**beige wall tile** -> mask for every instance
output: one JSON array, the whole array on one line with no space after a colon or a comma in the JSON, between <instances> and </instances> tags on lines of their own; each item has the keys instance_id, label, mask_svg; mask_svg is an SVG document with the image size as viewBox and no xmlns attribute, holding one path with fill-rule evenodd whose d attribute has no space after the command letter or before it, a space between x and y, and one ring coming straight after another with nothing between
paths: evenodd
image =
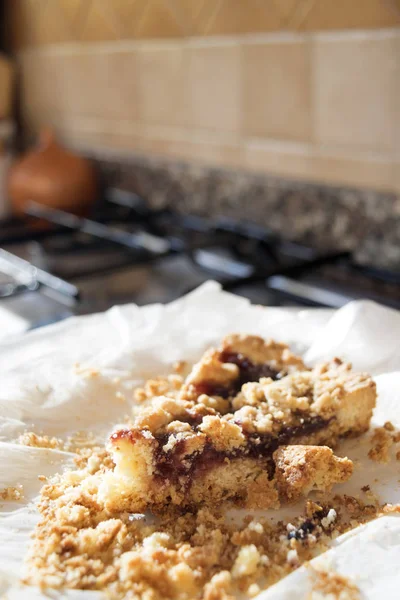
<instances>
[{"instance_id":1,"label":"beige wall tile","mask_svg":"<svg viewBox=\"0 0 400 600\"><path fill-rule=\"evenodd\" d=\"M58 73L53 74L55 83L62 91L60 95L60 111L70 116L92 116L106 118L126 119L134 121L138 120L138 102L136 56L134 50L93 51L83 44L80 50L58 54L49 57L58 67Z\"/></svg>"},{"instance_id":2,"label":"beige wall tile","mask_svg":"<svg viewBox=\"0 0 400 600\"><path fill-rule=\"evenodd\" d=\"M316 140L321 143L376 151L389 152L393 150L394 140L395 91L396 49L392 33L369 35L358 33L353 36L335 35L317 37L314 47L315 73L314 87L315 127Z\"/></svg>"},{"instance_id":3,"label":"beige wall tile","mask_svg":"<svg viewBox=\"0 0 400 600\"><path fill-rule=\"evenodd\" d=\"M93 121L89 126L80 120L71 120L61 124L58 128L58 134L61 140L69 146L87 148L101 148L115 150L132 153L145 151L143 141L139 125L137 129L131 126L122 128L110 126L105 127L102 121L97 122Z\"/></svg>"},{"instance_id":4,"label":"beige wall tile","mask_svg":"<svg viewBox=\"0 0 400 600\"><path fill-rule=\"evenodd\" d=\"M256 140L248 140L244 145L244 167L252 170L296 178L312 180L314 175L313 168L313 153L312 146L308 144L301 144L281 142L272 142Z\"/></svg>"},{"instance_id":5,"label":"beige wall tile","mask_svg":"<svg viewBox=\"0 0 400 600\"><path fill-rule=\"evenodd\" d=\"M221 166L234 167L241 166L243 161L243 149L242 145L233 140L227 138L216 134L204 136L204 132L189 133L181 129L148 127L145 127L143 131L143 150L148 154L158 154L185 161L191 161L214 166Z\"/></svg>"},{"instance_id":6,"label":"beige wall tile","mask_svg":"<svg viewBox=\"0 0 400 600\"><path fill-rule=\"evenodd\" d=\"M243 44L243 66L244 80L243 84L244 102L244 131L247 136L279 138L289 140L308 141L312 138L311 74L311 55L309 42L301 39L297 40L291 37L286 41L274 41L266 43Z\"/></svg>"},{"instance_id":7,"label":"beige wall tile","mask_svg":"<svg viewBox=\"0 0 400 600\"><path fill-rule=\"evenodd\" d=\"M300 9L295 14L291 24L294 27L302 29L315 31L329 29L334 30L334 29L357 28L361 29L368 28L377 28L398 26L400 23L400 9L395 7L398 0L390 0L386 1L378 0L315 0L310 2L306 2L305 10Z\"/></svg>"},{"instance_id":8,"label":"beige wall tile","mask_svg":"<svg viewBox=\"0 0 400 600\"><path fill-rule=\"evenodd\" d=\"M39 14L37 16L37 30L36 34L37 38L37 45L43 45L55 43L62 43L69 42L74 40L73 32L70 19L64 12L61 6L58 2L47 2L40 10Z\"/></svg>"},{"instance_id":9,"label":"beige wall tile","mask_svg":"<svg viewBox=\"0 0 400 600\"><path fill-rule=\"evenodd\" d=\"M148 4L148 0L100 0L103 4L103 12L105 16L113 21L114 27L119 33L119 39L132 39L138 27L138 24Z\"/></svg>"},{"instance_id":10,"label":"beige wall tile","mask_svg":"<svg viewBox=\"0 0 400 600\"><path fill-rule=\"evenodd\" d=\"M394 125L395 147L395 152L396 158L400 163L400 28L397 32L396 38L394 42L395 46L396 63L394 73L395 85L395 110ZM400 176L399 179L400 182Z\"/></svg>"},{"instance_id":11,"label":"beige wall tile","mask_svg":"<svg viewBox=\"0 0 400 600\"><path fill-rule=\"evenodd\" d=\"M281 29L285 29L289 27L292 20L295 15L299 12L303 12L303 8L308 0L273 0L273 4L275 5L279 12L281 16Z\"/></svg>"},{"instance_id":12,"label":"beige wall tile","mask_svg":"<svg viewBox=\"0 0 400 600\"><path fill-rule=\"evenodd\" d=\"M275 31L279 29L282 22L282 18L279 10L276 5L272 2L267 3L256 0L227 0L221 0L209 6L209 19L204 19L204 27L202 33L208 35L235 34Z\"/></svg>"},{"instance_id":13,"label":"beige wall tile","mask_svg":"<svg viewBox=\"0 0 400 600\"><path fill-rule=\"evenodd\" d=\"M396 160L394 164L394 191L396 191L398 195L399 200L398 201L399 211L400 209L400 161Z\"/></svg>"},{"instance_id":14,"label":"beige wall tile","mask_svg":"<svg viewBox=\"0 0 400 600\"><path fill-rule=\"evenodd\" d=\"M80 27L79 37L82 41L91 42L117 40L123 38L123 30L120 21L114 11L110 2L106 0L95 0L90 5L88 10L85 15Z\"/></svg>"},{"instance_id":15,"label":"beige wall tile","mask_svg":"<svg viewBox=\"0 0 400 600\"><path fill-rule=\"evenodd\" d=\"M32 115L27 123L32 133L37 132L44 125L50 125L54 130L59 139L70 146L99 149L113 149L131 153L145 151L142 132L142 127L140 123L132 123L94 118L68 117L55 113L48 113L44 116L41 112Z\"/></svg>"},{"instance_id":16,"label":"beige wall tile","mask_svg":"<svg viewBox=\"0 0 400 600\"><path fill-rule=\"evenodd\" d=\"M220 7L220 2L216 0L193 0L196 4L196 9L192 11L193 17L194 34L200 36L205 34L209 30L212 23ZM182 0L185 2L186 0Z\"/></svg>"},{"instance_id":17,"label":"beige wall tile","mask_svg":"<svg viewBox=\"0 0 400 600\"><path fill-rule=\"evenodd\" d=\"M149 126L144 126L142 131L143 145L144 152L147 154L153 154L167 156L177 159L184 159L185 155L187 157L190 146L190 141L188 135L180 128Z\"/></svg>"},{"instance_id":18,"label":"beige wall tile","mask_svg":"<svg viewBox=\"0 0 400 600\"><path fill-rule=\"evenodd\" d=\"M325 152L316 154L313 165L314 178L321 181L341 185L349 185L364 188L368 188L386 191L392 191L394 186L394 163L390 158L384 157L370 157L359 154L345 155L330 155Z\"/></svg>"},{"instance_id":19,"label":"beige wall tile","mask_svg":"<svg viewBox=\"0 0 400 600\"><path fill-rule=\"evenodd\" d=\"M139 38L163 38L193 35L225 35L267 32L281 30L302 30L313 31L352 28L372 28L395 27L400 25L400 7L397 0L8 0L7 4L14 47L38 45L81 39L87 42Z\"/></svg>"},{"instance_id":20,"label":"beige wall tile","mask_svg":"<svg viewBox=\"0 0 400 600\"><path fill-rule=\"evenodd\" d=\"M56 65L56 68L52 78L53 84L59 99L59 104L58 108L60 113L67 117L75 117L92 115L98 114L98 103L102 101L103 94L106 93L104 84L105 80L99 82L99 61L95 56L85 51L83 46L80 51L72 52L64 54L47 55L46 60Z\"/></svg>"},{"instance_id":21,"label":"beige wall tile","mask_svg":"<svg viewBox=\"0 0 400 600\"><path fill-rule=\"evenodd\" d=\"M188 150L188 159L197 161L211 165L231 167L243 167L243 144L233 139L230 140L216 134L212 136L205 136L196 132L191 139L190 147Z\"/></svg>"},{"instance_id":22,"label":"beige wall tile","mask_svg":"<svg viewBox=\"0 0 400 600\"><path fill-rule=\"evenodd\" d=\"M393 190L395 178L395 166L391 159L383 157L373 157L361 154L345 155L333 154L317 148L310 144L294 144L253 140L249 140L244 147L244 166L250 169L288 177L303 179L310 181L322 182L340 185L347 185L382 190Z\"/></svg>"},{"instance_id":23,"label":"beige wall tile","mask_svg":"<svg viewBox=\"0 0 400 600\"><path fill-rule=\"evenodd\" d=\"M43 47L18 53L22 79L24 120L33 131L45 124L52 125L72 142L130 152L152 153L219 166L246 168L292 178L385 190L400 190L400 32L382 31L315 35L312 43L302 34L280 34L266 38L213 39L89 44ZM312 68L315 96L310 92ZM313 107L315 111L315 135L312 111Z\"/></svg>"},{"instance_id":24,"label":"beige wall tile","mask_svg":"<svg viewBox=\"0 0 400 600\"><path fill-rule=\"evenodd\" d=\"M241 58L239 44L234 43L230 44L206 45L191 45L188 49L188 84L191 108L191 125L197 128L229 132L239 132L241 125L241 114L242 110L241 97Z\"/></svg>"},{"instance_id":25,"label":"beige wall tile","mask_svg":"<svg viewBox=\"0 0 400 600\"><path fill-rule=\"evenodd\" d=\"M157 38L182 37L185 33L184 25L179 16L174 10L170 8L169 3L165 0L153 0L147 1L147 5L143 13L138 21L137 27L135 31L135 37L142 38Z\"/></svg>"},{"instance_id":26,"label":"beige wall tile","mask_svg":"<svg viewBox=\"0 0 400 600\"><path fill-rule=\"evenodd\" d=\"M199 26L202 21L203 15L207 13L206 0L168 0L168 4L173 11L177 19L182 25L186 35L198 35L202 29ZM212 4L210 4L211 8Z\"/></svg>"},{"instance_id":27,"label":"beige wall tile","mask_svg":"<svg viewBox=\"0 0 400 600\"><path fill-rule=\"evenodd\" d=\"M63 92L64 88L64 84L62 80L62 75L57 58L49 54L41 52L34 52L28 51L20 55L18 63L20 73L21 89L21 101L23 110L28 113L32 112L43 111L42 112L59 110L64 98ZM59 87L62 82L62 88Z\"/></svg>"},{"instance_id":28,"label":"beige wall tile","mask_svg":"<svg viewBox=\"0 0 400 600\"><path fill-rule=\"evenodd\" d=\"M138 49L137 54L139 111L144 122L148 124L171 125L171 126L188 124L188 112L186 55L182 45L167 45L144 45Z\"/></svg>"}]
</instances>

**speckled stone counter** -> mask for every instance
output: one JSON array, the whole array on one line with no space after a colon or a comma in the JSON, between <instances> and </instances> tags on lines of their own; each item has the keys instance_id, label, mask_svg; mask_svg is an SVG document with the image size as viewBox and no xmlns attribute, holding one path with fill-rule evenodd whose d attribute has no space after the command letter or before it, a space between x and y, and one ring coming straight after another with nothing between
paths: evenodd
<instances>
[{"instance_id":1,"label":"speckled stone counter","mask_svg":"<svg viewBox=\"0 0 400 600\"><path fill-rule=\"evenodd\" d=\"M94 157L102 170L106 182L135 192L145 198L154 207L168 206L182 212L211 216L225 216L254 222L266 226L288 239L303 242L324 249L353 249L359 262L386 268L400 270L400 198L393 194L373 191L300 182L247 172L211 168L201 165L133 155L123 158L103 155Z\"/></svg>"}]
</instances>

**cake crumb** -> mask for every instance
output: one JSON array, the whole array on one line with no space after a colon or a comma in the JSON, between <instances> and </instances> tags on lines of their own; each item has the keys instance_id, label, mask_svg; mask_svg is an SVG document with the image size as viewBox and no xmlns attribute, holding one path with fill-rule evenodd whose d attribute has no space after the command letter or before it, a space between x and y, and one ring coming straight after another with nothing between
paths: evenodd
<instances>
[{"instance_id":1,"label":"cake crumb","mask_svg":"<svg viewBox=\"0 0 400 600\"><path fill-rule=\"evenodd\" d=\"M23 499L24 497L24 490L22 485L18 485L16 486L11 486L7 487L0 491L0 499L7 501L19 501Z\"/></svg>"},{"instance_id":2,"label":"cake crumb","mask_svg":"<svg viewBox=\"0 0 400 600\"><path fill-rule=\"evenodd\" d=\"M115 395L116 399L120 401L121 402L126 402L126 398L124 394L122 392L118 391L117 391Z\"/></svg>"},{"instance_id":3,"label":"cake crumb","mask_svg":"<svg viewBox=\"0 0 400 600\"><path fill-rule=\"evenodd\" d=\"M183 374L187 367L187 365L186 361L182 360L178 360L180 361L176 361L173 365L173 371L178 374Z\"/></svg>"},{"instance_id":4,"label":"cake crumb","mask_svg":"<svg viewBox=\"0 0 400 600\"><path fill-rule=\"evenodd\" d=\"M310 572L312 579L312 591L309 597L309 600L322 600L321 596L330 600L361 600L361 593L358 587L349 579L334 571L328 571L317 569L310 567Z\"/></svg>"},{"instance_id":5,"label":"cake crumb","mask_svg":"<svg viewBox=\"0 0 400 600\"><path fill-rule=\"evenodd\" d=\"M336 513L335 509L331 508L328 513L326 517L324 517L321 521L321 525L325 528L327 528L331 526L335 521L337 517L337 513Z\"/></svg>"},{"instance_id":6,"label":"cake crumb","mask_svg":"<svg viewBox=\"0 0 400 600\"><path fill-rule=\"evenodd\" d=\"M222 571L212 577L208 584L205 585L204 592L204 600L234 600L234 597L230 594L232 586L231 576L228 571Z\"/></svg>"},{"instance_id":7,"label":"cake crumb","mask_svg":"<svg viewBox=\"0 0 400 600\"><path fill-rule=\"evenodd\" d=\"M287 562L291 565L297 565L299 561L299 557L296 549L292 549L288 551L287 556Z\"/></svg>"},{"instance_id":8,"label":"cake crumb","mask_svg":"<svg viewBox=\"0 0 400 600\"><path fill-rule=\"evenodd\" d=\"M390 431L388 432L393 432L395 429L394 425L389 421L386 421L383 426L385 430Z\"/></svg>"},{"instance_id":9,"label":"cake crumb","mask_svg":"<svg viewBox=\"0 0 400 600\"><path fill-rule=\"evenodd\" d=\"M260 558L261 558L256 546L253 543L252 545L244 546L241 548L233 566L232 570L232 574L233 578L238 578L254 574L260 562Z\"/></svg>"},{"instance_id":10,"label":"cake crumb","mask_svg":"<svg viewBox=\"0 0 400 600\"><path fill-rule=\"evenodd\" d=\"M258 584L256 583L254 583L250 585L247 590L247 595L251 598L257 596L262 590Z\"/></svg>"},{"instance_id":11,"label":"cake crumb","mask_svg":"<svg viewBox=\"0 0 400 600\"><path fill-rule=\"evenodd\" d=\"M368 453L368 457L372 460L376 462L383 463L388 463L390 460L390 449L393 444L393 438L389 431L384 427L377 427L374 432L371 441L372 446Z\"/></svg>"},{"instance_id":12,"label":"cake crumb","mask_svg":"<svg viewBox=\"0 0 400 600\"><path fill-rule=\"evenodd\" d=\"M400 513L400 504L398 504L394 505L389 503L385 505L384 505L382 509L382 514L396 514Z\"/></svg>"},{"instance_id":13,"label":"cake crumb","mask_svg":"<svg viewBox=\"0 0 400 600\"><path fill-rule=\"evenodd\" d=\"M33 432L26 432L20 435L17 441L19 444L31 447L39 448L58 449L62 448L62 441L55 437L50 437L46 435L39 435Z\"/></svg>"},{"instance_id":14,"label":"cake crumb","mask_svg":"<svg viewBox=\"0 0 400 600\"><path fill-rule=\"evenodd\" d=\"M101 374L99 370L92 367L84 366L78 363L75 363L74 367L74 371L76 375L80 375L88 379L97 377Z\"/></svg>"}]
</instances>

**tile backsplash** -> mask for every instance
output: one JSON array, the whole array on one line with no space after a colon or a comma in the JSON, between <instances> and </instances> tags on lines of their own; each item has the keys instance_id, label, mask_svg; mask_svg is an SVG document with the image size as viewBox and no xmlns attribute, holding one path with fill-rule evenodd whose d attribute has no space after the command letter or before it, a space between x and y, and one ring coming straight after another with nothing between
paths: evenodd
<instances>
[{"instance_id":1,"label":"tile backsplash","mask_svg":"<svg viewBox=\"0 0 400 600\"><path fill-rule=\"evenodd\" d=\"M6 0L9 6L11 21L10 32L14 46L35 46L76 41L90 42L153 38L178 38L194 36L212 36L270 32L279 30L302 31L395 27L400 25L400 0Z\"/></svg>"},{"instance_id":2,"label":"tile backsplash","mask_svg":"<svg viewBox=\"0 0 400 600\"><path fill-rule=\"evenodd\" d=\"M362 187L386 191L400 192L400 4L399 0L257 0L63 0L12 0L10 7L12 42L17 55L22 85L22 118L30 131L35 132L44 124L52 124L66 142L76 147L112 149L123 154L158 155L167 158L254 171L301 180Z\"/></svg>"}]
</instances>

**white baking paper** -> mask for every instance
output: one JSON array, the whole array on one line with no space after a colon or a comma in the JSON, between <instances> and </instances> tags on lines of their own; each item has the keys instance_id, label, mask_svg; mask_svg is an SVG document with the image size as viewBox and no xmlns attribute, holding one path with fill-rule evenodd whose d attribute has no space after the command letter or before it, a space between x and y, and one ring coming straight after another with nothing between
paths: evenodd
<instances>
[{"instance_id":1,"label":"white baking paper","mask_svg":"<svg viewBox=\"0 0 400 600\"><path fill-rule=\"evenodd\" d=\"M50 475L64 469L73 458L69 453L44 449L28 448L12 443L18 435L27 430L63 437L78 430L90 431L104 440L110 429L128 412L132 389L150 374L168 373L173 362L180 359L196 361L206 347L232 332L254 333L287 342L311 364L336 355L352 361L357 369L365 369L375 375L380 396L372 425L382 424L389 419L400 428L400 313L366 301L353 302L338 311L311 309L306 310L253 306L245 299L222 292L218 284L209 282L183 298L168 305L153 305L140 308L134 305L115 307L103 314L74 318L3 342L0 346L0 488L23 484L26 500L18 503L4 503L0 509L0 593L7 591L7 598L46 598L39 590L18 585L23 559L37 516L33 502L41 486L38 475ZM367 599L397 599L400 580L397 567L400 557L400 519L392 516L379 519L336 540L333 548L315 561L328 560L340 572L355 579ZM394 460L387 465L378 465L366 458L369 443L367 434L363 439L349 440L339 448L339 453L356 460L356 469L351 481L337 487L336 491L358 494L362 485L369 484L384 502L400 503L399 463ZM304 567L260 595L264 599L308 598L309 578ZM52 592L50 596L83 600L101 597L98 592L68 591L62 594ZM296 513L297 507L268 513L271 518ZM121 402L118 391L128 398L128 403Z\"/></svg>"}]
</instances>

